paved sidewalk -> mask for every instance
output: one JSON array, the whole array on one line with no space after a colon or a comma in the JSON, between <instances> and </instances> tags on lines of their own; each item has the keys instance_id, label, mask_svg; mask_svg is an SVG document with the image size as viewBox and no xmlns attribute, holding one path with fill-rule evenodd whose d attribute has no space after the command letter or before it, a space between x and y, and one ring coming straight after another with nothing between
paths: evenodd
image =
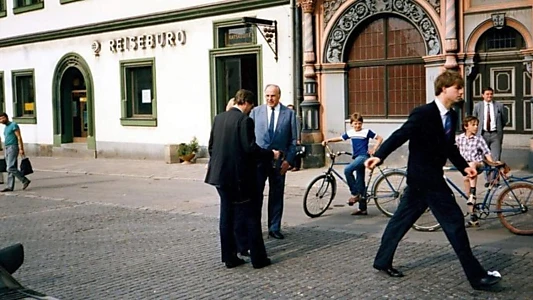
<instances>
[{"instance_id":1,"label":"paved sidewalk","mask_svg":"<svg viewBox=\"0 0 533 300\"><path fill-rule=\"evenodd\" d=\"M167 164L161 161L139 160L111 159L88 159L53 157L32 157L31 160L34 170L39 171L103 175L126 176L146 178L197 180L203 181L206 173L206 163L187 164ZM321 169L308 169L295 172L288 172L287 184L291 186L306 187L312 178L324 171Z\"/></svg>"},{"instance_id":2,"label":"paved sidewalk","mask_svg":"<svg viewBox=\"0 0 533 300\"><path fill-rule=\"evenodd\" d=\"M387 220L373 207L373 215L366 219L353 218L345 208L335 208L322 218L312 219L290 215L296 211L301 215L301 192L321 170L313 169L287 173L286 219L293 220L285 229L287 239L281 241L266 239L266 247L275 264L262 270L253 270L249 264L232 270L226 270L220 262L216 196L203 182L206 164L181 165L152 161L31 157L36 172L29 190L0 195L0 233L2 243L24 242L27 260L16 276L24 284L62 299L454 299L533 299L533 246L527 242L532 237L519 237L502 230L496 219L493 223L500 231L493 231L491 225L484 226L478 234L497 235L497 242L473 245L473 251L486 268L499 270L505 277L497 293L474 291L468 285L458 260L441 232L420 235L415 231L401 243L394 263L407 274L404 278L396 279L380 276L370 265L380 243L379 233L367 229L380 230ZM502 243L519 246L504 249Z\"/></svg>"}]
</instances>

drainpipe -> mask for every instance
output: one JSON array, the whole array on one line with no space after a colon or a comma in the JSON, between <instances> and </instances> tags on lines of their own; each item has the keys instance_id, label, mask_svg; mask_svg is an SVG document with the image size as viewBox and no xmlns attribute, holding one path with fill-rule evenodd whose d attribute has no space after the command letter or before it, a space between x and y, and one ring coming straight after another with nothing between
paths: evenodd
<instances>
[{"instance_id":1,"label":"drainpipe","mask_svg":"<svg viewBox=\"0 0 533 300\"><path fill-rule=\"evenodd\" d=\"M303 100L303 59L302 36L302 13L301 9L297 6L297 0L291 0L292 20L292 27L293 37L292 41L293 55L293 87L295 98L294 104L297 114L298 118L301 118L301 112L300 105Z\"/></svg>"}]
</instances>

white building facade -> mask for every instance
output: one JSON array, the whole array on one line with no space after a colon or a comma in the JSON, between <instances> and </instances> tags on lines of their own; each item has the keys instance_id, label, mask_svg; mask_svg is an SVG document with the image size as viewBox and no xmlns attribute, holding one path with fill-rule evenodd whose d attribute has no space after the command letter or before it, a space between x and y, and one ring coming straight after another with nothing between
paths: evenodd
<instances>
[{"instance_id":1,"label":"white building facade","mask_svg":"<svg viewBox=\"0 0 533 300\"><path fill-rule=\"evenodd\" d=\"M120 0L97 1L81 0L0 0L0 99L3 110L20 125L27 152L36 155L52 156L71 152L90 156L170 160L176 145L196 137L202 146L207 145L213 117L224 109L227 102L240 87L252 90L257 96L259 104L263 103L262 92L265 85L272 82L281 86L283 104L293 103L293 57L290 1L280 0L181 0L134 1ZM243 17L255 18L245 24Z\"/></svg>"}]
</instances>

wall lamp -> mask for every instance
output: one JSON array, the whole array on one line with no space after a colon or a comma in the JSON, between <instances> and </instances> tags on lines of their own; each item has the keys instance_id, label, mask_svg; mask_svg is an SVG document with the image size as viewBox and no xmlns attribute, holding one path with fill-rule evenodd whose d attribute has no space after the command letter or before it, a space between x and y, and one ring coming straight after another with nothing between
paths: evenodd
<instances>
[{"instance_id":1,"label":"wall lamp","mask_svg":"<svg viewBox=\"0 0 533 300\"><path fill-rule=\"evenodd\" d=\"M273 20L269 20L249 17L243 17L242 22L249 26L254 25L259 31L273 52L275 60L278 61L278 47L277 43L278 37L277 25L277 21Z\"/></svg>"}]
</instances>

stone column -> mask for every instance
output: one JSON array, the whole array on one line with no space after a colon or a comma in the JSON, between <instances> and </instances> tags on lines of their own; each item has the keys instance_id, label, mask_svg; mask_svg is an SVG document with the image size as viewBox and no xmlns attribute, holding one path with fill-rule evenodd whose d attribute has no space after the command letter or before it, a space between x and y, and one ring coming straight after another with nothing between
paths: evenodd
<instances>
[{"instance_id":1,"label":"stone column","mask_svg":"<svg viewBox=\"0 0 533 300\"><path fill-rule=\"evenodd\" d=\"M302 111L302 120L303 124L302 128L301 139L302 144L306 146L306 153L303 162L305 168L322 167L324 164L324 150L321 145L322 139L322 135L320 129L320 103L317 96L317 88L316 71L314 67L316 60L314 33L314 26L313 21L316 5L316 0L298 0L303 12L303 29L304 71L304 99L300 106Z\"/></svg>"},{"instance_id":2,"label":"stone column","mask_svg":"<svg viewBox=\"0 0 533 300\"><path fill-rule=\"evenodd\" d=\"M445 23L446 36L445 37L445 49L446 61L444 65L445 69L455 69L458 67L456 53L458 49L457 40L456 15L456 0L446 0Z\"/></svg>"}]
</instances>

